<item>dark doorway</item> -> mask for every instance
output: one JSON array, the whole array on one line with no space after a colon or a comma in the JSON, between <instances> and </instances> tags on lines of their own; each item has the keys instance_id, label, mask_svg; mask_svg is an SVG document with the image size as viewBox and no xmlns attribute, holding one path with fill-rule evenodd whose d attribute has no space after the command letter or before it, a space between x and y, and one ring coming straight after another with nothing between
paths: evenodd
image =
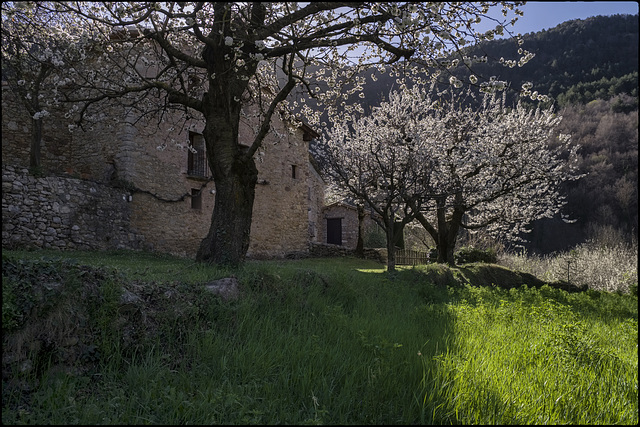
<instances>
[{"instance_id":1,"label":"dark doorway","mask_svg":"<svg viewBox=\"0 0 640 427\"><path fill-rule=\"evenodd\" d=\"M342 245L342 233L341 218L327 218L327 243L330 244Z\"/></svg>"}]
</instances>

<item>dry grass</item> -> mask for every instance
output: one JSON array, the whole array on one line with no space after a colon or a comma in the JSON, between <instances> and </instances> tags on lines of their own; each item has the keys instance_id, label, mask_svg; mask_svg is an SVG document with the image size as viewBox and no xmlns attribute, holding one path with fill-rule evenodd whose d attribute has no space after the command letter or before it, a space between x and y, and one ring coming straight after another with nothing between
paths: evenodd
<instances>
[{"instance_id":1,"label":"dry grass","mask_svg":"<svg viewBox=\"0 0 640 427\"><path fill-rule=\"evenodd\" d=\"M588 242L577 247L571 251L544 256L540 256L521 254L500 254L498 263L511 269L529 273L545 281L557 281L564 280L577 285L586 285L591 289L601 291L629 293L633 288L637 289L638 249L637 242L633 244L599 244L595 242Z\"/></svg>"}]
</instances>

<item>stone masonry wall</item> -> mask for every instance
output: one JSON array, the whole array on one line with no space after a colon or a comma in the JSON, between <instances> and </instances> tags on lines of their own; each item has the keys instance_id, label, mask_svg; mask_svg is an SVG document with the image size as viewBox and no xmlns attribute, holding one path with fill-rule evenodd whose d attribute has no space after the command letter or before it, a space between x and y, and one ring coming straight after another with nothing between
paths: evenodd
<instances>
[{"instance_id":1,"label":"stone masonry wall","mask_svg":"<svg viewBox=\"0 0 640 427\"><path fill-rule=\"evenodd\" d=\"M314 165L314 160L310 158L310 163L309 192L308 196L309 202L308 212L309 230L309 238L310 242L318 242L322 240L323 222L325 221L322 216L322 209L324 206L324 196L326 184Z\"/></svg>"},{"instance_id":2,"label":"stone masonry wall","mask_svg":"<svg viewBox=\"0 0 640 427\"><path fill-rule=\"evenodd\" d=\"M141 135L145 134L144 122L138 122L131 138L136 142L126 152L132 165L126 179L136 187L146 192L134 192L132 207L132 227L144 236L149 249L194 258L201 241L209 230L215 199L215 182L204 179L198 179L187 174L187 151L170 145L164 150L157 150L159 140ZM275 120L274 126L276 131L267 135L262 147L256 155L256 164L258 171L258 183L256 187L249 247L247 256L253 258L283 257L290 253L308 251L309 237L309 204L318 200L309 201L309 182L319 179L310 172L308 142L304 141L302 129L290 129L279 120ZM241 145L248 145L253 139L253 130L245 123L241 123L239 140ZM195 210L191 204L191 192L201 188L201 206ZM188 138L186 131L173 133L172 140L183 141ZM190 128L200 134L203 123ZM316 184L316 193L321 191ZM120 139L126 141L129 137Z\"/></svg>"},{"instance_id":3,"label":"stone masonry wall","mask_svg":"<svg viewBox=\"0 0 640 427\"><path fill-rule=\"evenodd\" d=\"M129 191L105 186L98 183L71 178L54 176L36 178L28 173L27 169L2 165L2 235L3 247L70 249L86 250L91 249L139 249L142 245L142 237L129 229L130 213Z\"/></svg>"},{"instance_id":4,"label":"stone masonry wall","mask_svg":"<svg viewBox=\"0 0 640 427\"><path fill-rule=\"evenodd\" d=\"M69 126L71 119L65 118L65 108L46 107L51 114L44 118L41 145L41 165L43 171L53 173L57 175L66 174L72 177L92 180L107 183L114 178L114 158L120 148L117 136L117 124L116 120L104 121L99 128L88 126L83 130L78 129L70 133ZM6 84L2 84L2 164L27 167L29 163L29 155L31 140L31 117ZM114 109L115 118L123 115Z\"/></svg>"},{"instance_id":5,"label":"stone masonry wall","mask_svg":"<svg viewBox=\"0 0 640 427\"><path fill-rule=\"evenodd\" d=\"M275 256L280 257L290 252L308 251L309 237L309 180L312 179L309 160L308 143L303 140L302 129L289 130L282 122L275 124L277 133L272 133L265 139L263 153L257 160L258 182L254 204L248 256L257 257Z\"/></svg>"}]
</instances>

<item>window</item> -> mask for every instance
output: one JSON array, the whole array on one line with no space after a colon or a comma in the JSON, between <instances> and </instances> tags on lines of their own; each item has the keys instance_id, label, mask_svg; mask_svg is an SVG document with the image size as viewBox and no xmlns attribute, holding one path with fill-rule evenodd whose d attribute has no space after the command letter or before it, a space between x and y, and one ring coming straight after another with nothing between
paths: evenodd
<instances>
[{"instance_id":1,"label":"window","mask_svg":"<svg viewBox=\"0 0 640 427\"><path fill-rule=\"evenodd\" d=\"M191 189L191 208L200 210L202 206L202 202L201 191L200 189Z\"/></svg>"},{"instance_id":2,"label":"window","mask_svg":"<svg viewBox=\"0 0 640 427\"><path fill-rule=\"evenodd\" d=\"M191 176L208 177L208 171L205 147L205 143L203 135L192 132L189 133L190 144L190 148L188 152L188 163L187 174Z\"/></svg>"},{"instance_id":3,"label":"window","mask_svg":"<svg viewBox=\"0 0 640 427\"><path fill-rule=\"evenodd\" d=\"M291 177L294 179L298 178L297 177L297 169L296 165L291 165Z\"/></svg>"}]
</instances>

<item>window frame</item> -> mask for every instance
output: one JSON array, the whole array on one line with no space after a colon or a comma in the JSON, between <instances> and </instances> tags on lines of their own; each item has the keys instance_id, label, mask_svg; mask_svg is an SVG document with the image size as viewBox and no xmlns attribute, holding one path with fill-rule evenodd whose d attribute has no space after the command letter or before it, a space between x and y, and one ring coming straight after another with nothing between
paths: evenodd
<instances>
[{"instance_id":1,"label":"window frame","mask_svg":"<svg viewBox=\"0 0 640 427\"><path fill-rule=\"evenodd\" d=\"M210 176L206 152L206 146L203 135L195 132L189 131L189 143L190 145L187 156L187 175L191 177L207 178ZM196 154L192 152L192 148L196 150Z\"/></svg>"}]
</instances>

